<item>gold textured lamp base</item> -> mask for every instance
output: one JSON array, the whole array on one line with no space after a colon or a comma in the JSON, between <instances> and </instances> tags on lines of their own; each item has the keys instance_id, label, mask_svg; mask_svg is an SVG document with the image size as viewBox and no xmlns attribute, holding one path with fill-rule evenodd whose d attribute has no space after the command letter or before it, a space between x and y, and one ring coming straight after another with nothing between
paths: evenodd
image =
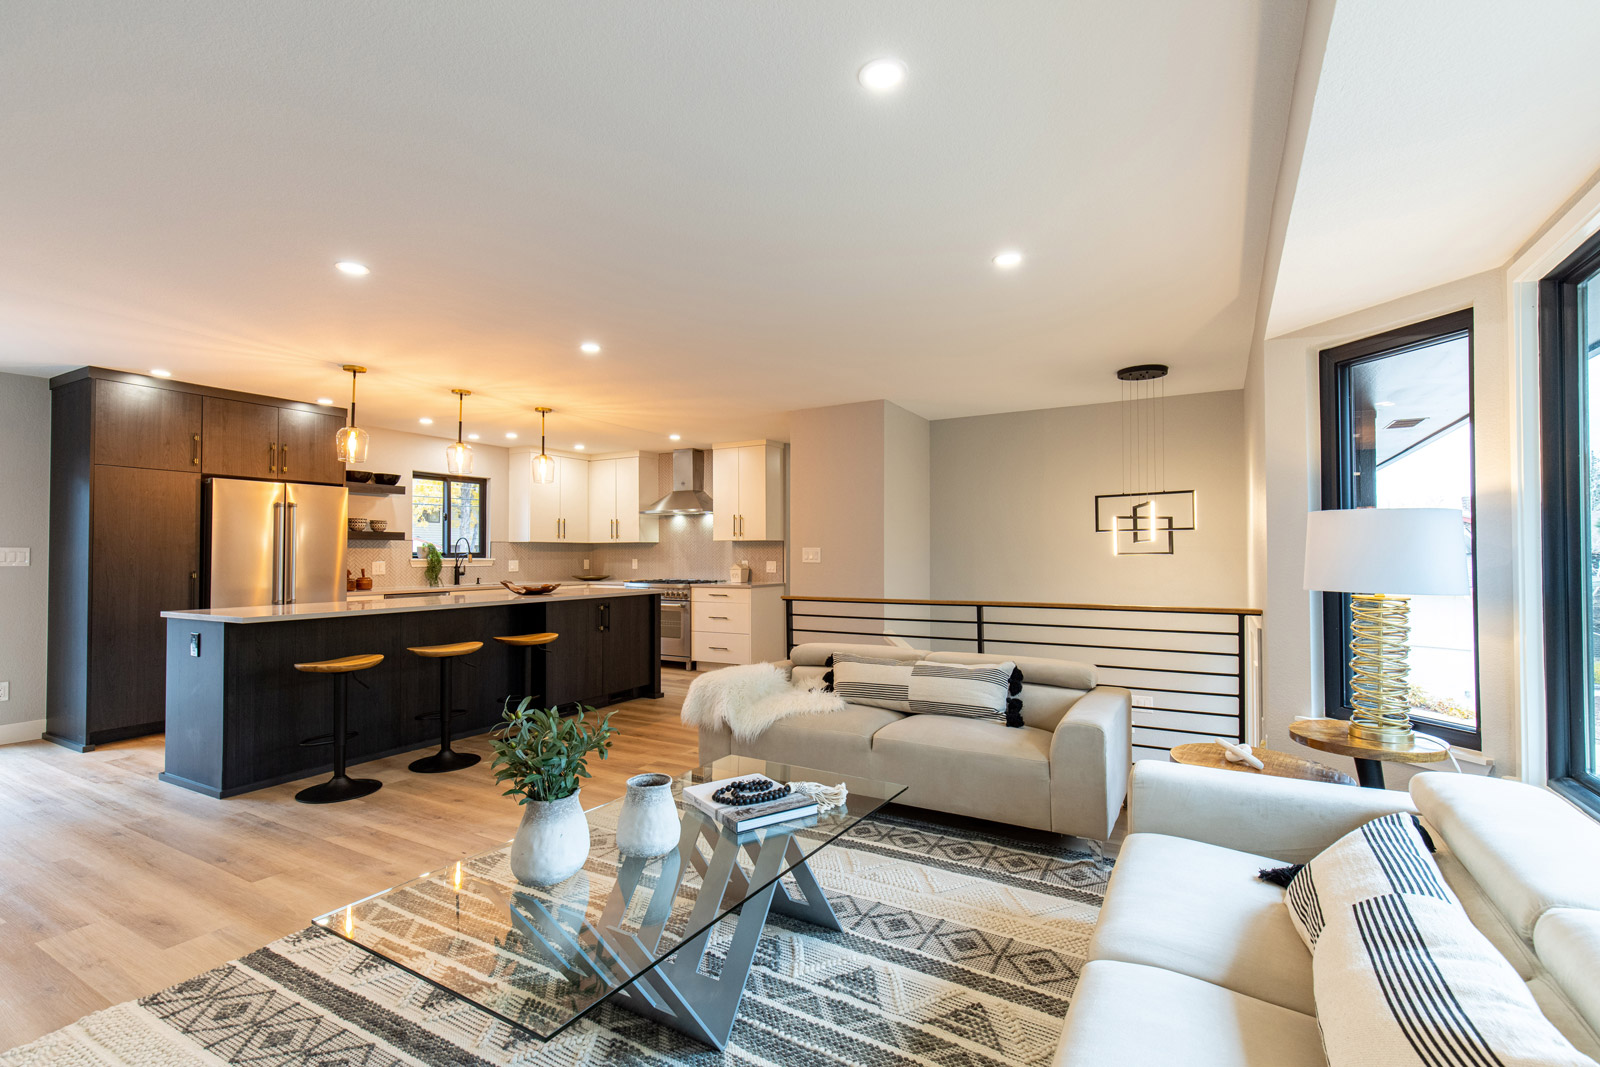
<instances>
[{"instance_id":1,"label":"gold textured lamp base","mask_svg":"<svg viewBox=\"0 0 1600 1067\"><path fill-rule=\"evenodd\" d=\"M1350 737L1378 743L1406 743L1412 739L1408 677L1409 597L1357 594L1350 596L1351 626L1352 716L1349 729Z\"/></svg>"}]
</instances>

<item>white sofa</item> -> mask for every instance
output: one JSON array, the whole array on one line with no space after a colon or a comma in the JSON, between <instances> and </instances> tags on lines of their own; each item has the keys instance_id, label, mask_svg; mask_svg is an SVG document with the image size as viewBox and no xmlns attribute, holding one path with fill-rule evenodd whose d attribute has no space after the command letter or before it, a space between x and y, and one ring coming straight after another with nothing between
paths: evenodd
<instances>
[{"instance_id":1,"label":"white sofa","mask_svg":"<svg viewBox=\"0 0 1600 1067\"><path fill-rule=\"evenodd\" d=\"M700 730L699 753L702 764L732 754L906 785L901 804L1101 840L1110 837L1124 800L1131 761L1131 696L1126 689L1098 685L1092 665L1052 659L926 651L881 645L810 643L797 646L783 664L798 682L823 677L829 656L840 651L876 657L966 664L1014 661L1023 673L1021 728L942 715L911 714L852 704L842 712L799 716L779 721L751 741L739 741L724 727Z\"/></svg>"},{"instance_id":2,"label":"white sofa","mask_svg":"<svg viewBox=\"0 0 1600 1067\"><path fill-rule=\"evenodd\" d=\"M1247 775L1157 762L1140 762L1131 775L1130 834L1121 849L1055 1058L1056 1065L1181 1064L1187 1067L1324 1067L1309 952L1292 926L1281 889L1256 879L1258 869L1307 860L1371 818L1397 811L1420 811L1439 849L1434 858L1473 922L1520 973L1547 1017L1580 1051L1600 1060L1600 825L1548 792L1518 783L1441 772L1417 775L1406 793Z\"/></svg>"}]
</instances>

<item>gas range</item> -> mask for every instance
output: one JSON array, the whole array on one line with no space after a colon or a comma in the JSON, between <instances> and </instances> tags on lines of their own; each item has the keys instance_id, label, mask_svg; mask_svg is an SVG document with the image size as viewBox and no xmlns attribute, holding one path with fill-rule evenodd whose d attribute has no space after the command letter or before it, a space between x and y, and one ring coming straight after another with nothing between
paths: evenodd
<instances>
[{"instance_id":1,"label":"gas range","mask_svg":"<svg viewBox=\"0 0 1600 1067\"><path fill-rule=\"evenodd\" d=\"M722 580L714 579L643 579L624 582L625 588L639 588L659 591L663 601L686 601L690 599L690 587L694 585L707 584L722 584Z\"/></svg>"}]
</instances>

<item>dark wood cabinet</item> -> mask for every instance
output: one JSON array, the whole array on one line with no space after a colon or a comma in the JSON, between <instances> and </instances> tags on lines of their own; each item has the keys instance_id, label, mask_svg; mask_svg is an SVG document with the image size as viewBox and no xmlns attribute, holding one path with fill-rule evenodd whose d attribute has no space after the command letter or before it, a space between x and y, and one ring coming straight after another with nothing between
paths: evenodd
<instances>
[{"instance_id":1,"label":"dark wood cabinet","mask_svg":"<svg viewBox=\"0 0 1600 1067\"><path fill-rule=\"evenodd\" d=\"M320 412L280 409L278 413L278 458L279 472L286 480L332 484L344 484L345 466L339 461L334 436L344 424L344 417Z\"/></svg>"},{"instance_id":2,"label":"dark wood cabinet","mask_svg":"<svg viewBox=\"0 0 1600 1067\"><path fill-rule=\"evenodd\" d=\"M656 691L659 672L658 600L653 597L598 598L548 603L547 620L549 629L563 636L548 646L545 661L546 688L541 704L565 707L575 703L599 705L611 702L611 697L629 691Z\"/></svg>"},{"instance_id":3,"label":"dark wood cabinet","mask_svg":"<svg viewBox=\"0 0 1600 1067\"><path fill-rule=\"evenodd\" d=\"M119 381L101 380L93 382L93 462L176 471L199 472L202 423L202 398L198 395Z\"/></svg>"},{"instance_id":4,"label":"dark wood cabinet","mask_svg":"<svg viewBox=\"0 0 1600 1067\"><path fill-rule=\"evenodd\" d=\"M279 477L278 447L279 409L273 406L208 396L204 398L204 414L202 440L202 469L205 474L266 479Z\"/></svg>"},{"instance_id":5,"label":"dark wood cabinet","mask_svg":"<svg viewBox=\"0 0 1600 1067\"><path fill-rule=\"evenodd\" d=\"M562 706L594 700L603 690L603 667L601 643L599 639L599 601L551 601L546 607L546 627L562 636L545 647L545 686L540 703L546 706Z\"/></svg>"},{"instance_id":6,"label":"dark wood cabinet","mask_svg":"<svg viewBox=\"0 0 1600 1067\"><path fill-rule=\"evenodd\" d=\"M602 693L611 694L651 684L652 672L659 662L660 642L654 626L659 613L654 598L638 597L624 597L604 601L601 616Z\"/></svg>"}]
</instances>

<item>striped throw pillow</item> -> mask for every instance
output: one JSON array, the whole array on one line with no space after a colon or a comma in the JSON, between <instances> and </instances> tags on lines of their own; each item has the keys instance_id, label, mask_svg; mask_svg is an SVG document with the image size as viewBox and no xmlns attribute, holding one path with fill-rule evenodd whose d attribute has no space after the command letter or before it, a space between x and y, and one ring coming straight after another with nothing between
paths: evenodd
<instances>
[{"instance_id":1,"label":"striped throw pillow","mask_svg":"<svg viewBox=\"0 0 1600 1067\"><path fill-rule=\"evenodd\" d=\"M1356 901L1387 894L1403 894L1433 898L1459 906L1458 900L1443 880L1412 814L1397 813L1372 820L1341 838L1304 866L1291 880L1284 896L1293 923L1310 950L1315 951L1327 920Z\"/></svg>"},{"instance_id":2,"label":"striped throw pillow","mask_svg":"<svg viewBox=\"0 0 1600 1067\"><path fill-rule=\"evenodd\" d=\"M883 708L904 713L910 712L910 681L913 661L863 656L847 653L836 653L829 658L829 671L825 678L826 685L837 695L852 703Z\"/></svg>"},{"instance_id":3,"label":"striped throw pillow","mask_svg":"<svg viewBox=\"0 0 1600 1067\"><path fill-rule=\"evenodd\" d=\"M1394 892L1342 903L1330 911L1324 900L1326 920L1313 961L1314 998L1327 1061L1333 1067L1379 1064L1396 1067L1596 1067L1594 1061L1574 1048L1540 1010L1529 989L1512 966L1472 924L1459 904L1434 895Z\"/></svg>"},{"instance_id":4,"label":"striped throw pillow","mask_svg":"<svg viewBox=\"0 0 1600 1067\"><path fill-rule=\"evenodd\" d=\"M852 703L883 708L903 713L939 714L993 721L1012 727L1022 727L1020 691L1023 678L1014 663L964 665L870 657L838 652L829 658L830 669L824 680L833 692Z\"/></svg>"}]
</instances>

